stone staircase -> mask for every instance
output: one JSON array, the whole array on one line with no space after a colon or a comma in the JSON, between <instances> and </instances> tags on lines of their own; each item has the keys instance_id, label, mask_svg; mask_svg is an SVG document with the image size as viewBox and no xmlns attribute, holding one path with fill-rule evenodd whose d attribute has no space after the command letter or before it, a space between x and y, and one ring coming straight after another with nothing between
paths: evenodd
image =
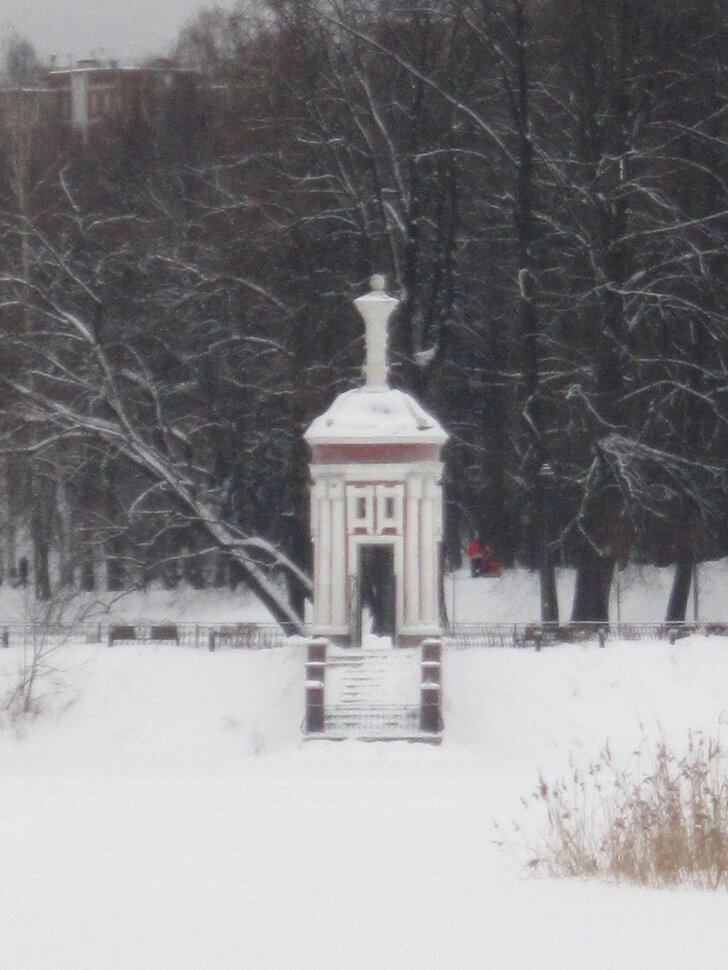
<instances>
[{"instance_id":1,"label":"stone staircase","mask_svg":"<svg viewBox=\"0 0 728 970\"><path fill-rule=\"evenodd\" d=\"M325 698L323 706L322 730L306 732L309 737L322 737L334 740L353 738L365 740L439 740L440 732L423 732L421 715L422 667L422 648L370 648L361 649L334 647L329 644L326 653L324 682Z\"/></svg>"}]
</instances>

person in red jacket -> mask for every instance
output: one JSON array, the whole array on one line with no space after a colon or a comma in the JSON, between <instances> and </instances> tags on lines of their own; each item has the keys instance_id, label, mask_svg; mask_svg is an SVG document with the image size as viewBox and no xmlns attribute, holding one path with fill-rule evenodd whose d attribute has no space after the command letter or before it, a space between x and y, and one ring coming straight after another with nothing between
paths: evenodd
<instances>
[{"instance_id":1,"label":"person in red jacket","mask_svg":"<svg viewBox=\"0 0 728 970\"><path fill-rule=\"evenodd\" d=\"M489 547L485 544L484 549L484 553L480 575L483 576L500 577L502 570L502 564Z\"/></svg>"},{"instance_id":2,"label":"person in red jacket","mask_svg":"<svg viewBox=\"0 0 728 970\"><path fill-rule=\"evenodd\" d=\"M487 549L481 542L477 533L472 533L466 548L470 561L471 577L475 578L482 575L483 564Z\"/></svg>"},{"instance_id":3,"label":"person in red jacket","mask_svg":"<svg viewBox=\"0 0 728 970\"><path fill-rule=\"evenodd\" d=\"M467 545L467 553L470 559L471 571L471 577L492 576L497 577L501 575L502 569L501 563L486 543L481 542L477 533L473 533Z\"/></svg>"}]
</instances>

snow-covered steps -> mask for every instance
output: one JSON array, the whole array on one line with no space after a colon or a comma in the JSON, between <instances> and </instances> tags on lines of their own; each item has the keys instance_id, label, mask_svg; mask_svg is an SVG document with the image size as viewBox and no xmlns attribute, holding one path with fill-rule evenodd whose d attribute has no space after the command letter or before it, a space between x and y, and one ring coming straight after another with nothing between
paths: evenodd
<instances>
[{"instance_id":1,"label":"snow-covered steps","mask_svg":"<svg viewBox=\"0 0 728 970\"><path fill-rule=\"evenodd\" d=\"M362 740L419 740L421 735L420 726L420 706L389 705L364 707L356 707L352 705L327 706L325 713L325 729L323 733L326 738L336 740L355 738ZM427 740L433 740L428 736Z\"/></svg>"},{"instance_id":2,"label":"snow-covered steps","mask_svg":"<svg viewBox=\"0 0 728 970\"><path fill-rule=\"evenodd\" d=\"M327 705L360 707L390 705L419 705L419 700L421 652L419 648L399 649L386 648L368 649L358 649L329 647L327 654L326 675Z\"/></svg>"},{"instance_id":3,"label":"snow-covered steps","mask_svg":"<svg viewBox=\"0 0 728 970\"><path fill-rule=\"evenodd\" d=\"M328 644L318 654L309 652L307 679L307 719L306 734L307 738L378 740L412 740L436 742L441 738L439 719L439 662L425 657L422 648L372 648L360 649L336 647ZM436 697L428 692L434 689L437 694L437 715L433 724L432 712L424 709ZM437 683L423 683L434 679Z\"/></svg>"}]
</instances>

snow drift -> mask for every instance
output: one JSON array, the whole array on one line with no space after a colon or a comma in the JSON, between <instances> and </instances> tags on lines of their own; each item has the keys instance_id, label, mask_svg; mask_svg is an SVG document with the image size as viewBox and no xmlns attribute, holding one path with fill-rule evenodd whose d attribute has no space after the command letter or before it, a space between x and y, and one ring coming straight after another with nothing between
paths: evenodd
<instances>
[{"instance_id":1,"label":"snow drift","mask_svg":"<svg viewBox=\"0 0 728 970\"><path fill-rule=\"evenodd\" d=\"M421 745L302 742L303 668L298 650L206 652L170 646L73 647L57 656L63 691L54 695L46 714L31 723L3 721L0 737L3 862L0 883L4 961L27 970L125 970L138 967L279 970L450 967L556 968L571 967L683 970L698 959L703 970L723 968L728 937L724 898L694 891L666 892L525 878L520 852L495 848L493 822L516 818L540 771L563 773L571 758L589 759L608 737L616 754L660 730L679 742L690 728L725 736L728 706L728 643L693 639L673 645L651 643L555 647L544 651L478 650L445 655L446 740L440 749ZM0 651L2 678L11 680L20 651Z\"/></svg>"}]
</instances>

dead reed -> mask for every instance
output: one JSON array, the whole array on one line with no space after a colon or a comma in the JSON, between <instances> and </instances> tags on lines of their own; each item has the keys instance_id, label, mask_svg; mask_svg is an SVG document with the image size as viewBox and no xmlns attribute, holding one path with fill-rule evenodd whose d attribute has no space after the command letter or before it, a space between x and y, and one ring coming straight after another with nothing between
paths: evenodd
<instances>
[{"instance_id":1,"label":"dead reed","mask_svg":"<svg viewBox=\"0 0 728 970\"><path fill-rule=\"evenodd\" d=\"M632 765L626 769L615 765L608 745L586 771L575 770L552 786L541 778L532 798L546 813L546 825L535 846L530 839L531 867L559 876L592 876L653 886L688 884L711 889L728 889L728 771L718 740L693 734L683 752L676 755L663 739L650 751L635 751Z\"/></svg>"}]
</instances>

